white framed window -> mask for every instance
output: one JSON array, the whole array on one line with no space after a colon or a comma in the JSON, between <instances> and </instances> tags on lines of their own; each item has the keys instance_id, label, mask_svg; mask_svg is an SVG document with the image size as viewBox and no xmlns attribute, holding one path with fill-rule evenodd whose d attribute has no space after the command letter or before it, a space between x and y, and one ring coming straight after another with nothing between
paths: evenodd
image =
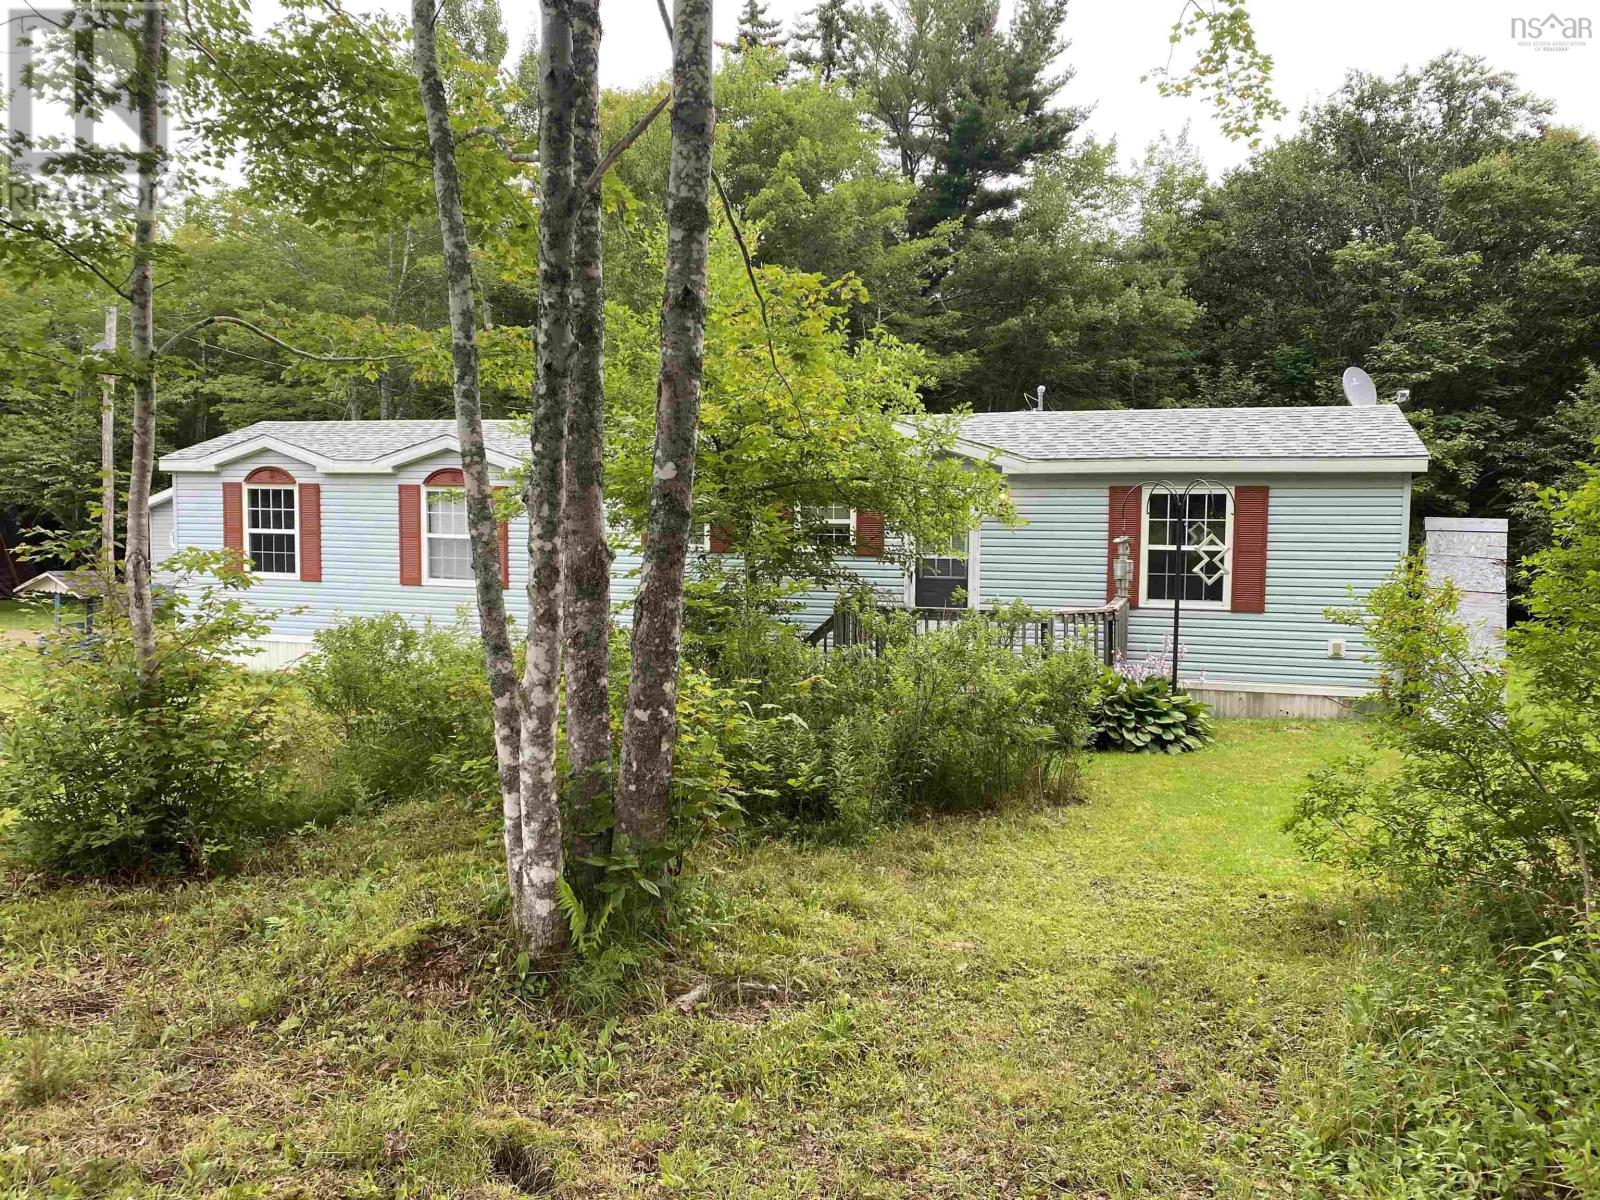
<instances>
[{"instance_id":1,"label":"white framed window","mask_svg":"<svg viewBox=\"0 0 1600 1200\"><path fill-rule=\"evenodd\" d=\"M1233 513L1229 495L1225 490L1195 489L1186 497L1157 490L1149 494L1145 512L1142 542L1143 565L1140 574L1140 604L1153 605L1171 604L1178 597L1186 607L1227 608L1231 601L1231 559L1233 544ZM1180 556L1178 544L1181 535L1185 548Z\"/></svg>"},{"instance_id":2,"label":"white framed window","mask_svg":"<svg viewBox=\"0 0 1600 1200\"><path fill-rule=\"evenodd\" d=\"M830 504L813 509L811 515L817 524L815 539L820 544L835 546L849 546L855 543L855 512L850 506L842 504Z\"/></svg>"},{"instance_id":3,"label":"white framed window","mask_svg":"<svg viewBox=\"0 0 1600 1200\"><path fill-rule=\"evenodd\" d=\"M247 485L245 489L245 516L246 548L252 570L262 576L297 577L299 573L299 554L297 489L292 485Z\"/></svg>"},{"instance_id":4,"label":"white framed window","mask_svg":"<svg viewBox=\"0 0 1600 1200\"><path fill-rule=\"evenodd\" d=\"M474 580L468 529L465 493L459 488L441 487L424 487L423 552L423 577L425 583L455 586L470 586Z\"/></svg>"}]
</instances>

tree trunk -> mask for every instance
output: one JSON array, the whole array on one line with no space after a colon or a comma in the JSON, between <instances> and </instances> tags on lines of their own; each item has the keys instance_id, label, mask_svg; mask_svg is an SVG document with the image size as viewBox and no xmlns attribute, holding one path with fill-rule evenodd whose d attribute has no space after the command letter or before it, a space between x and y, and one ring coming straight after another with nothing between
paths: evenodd
<instances>
[{"instance_id":1,"label":"tree trunk","mask_svg":"<svg viewBox=\"0 0 1600 1200\"><path fill-rule=\"evenodd\" d=\"M685 560L690 524L704 346L713 125L711 0L678 0L674 28L674 97L667 201L668 235L652 486L648 510L646 547L632 636L632 665L624 721L622 759L616 799L616 832L620 842L636 847L656 846L665 841L673 747L676 735L676 683L681 645Z\"/></svg>"},{"instance_id":2,"label":"tree trunk","mask_svg":"<svg viewBox=\"0 0 1600 1200\"><path fill-rule=\"evenodd\" d=\"M539 910L524 864L527 857L523 837L519 756L521 721L519 688L501 584L498 531L483 435L478 355L470 256L445 89L439 71L434 27L436 0L413 0L414 63L426 117L443 248L450 314L454 396L468 516L468 528L480 629L492 699L495 740L513 918L526 939L525 916Z\"/></svg>"},{"instance_id":3,"label":"tree trunk","mask_svg":"<svg viewBox=\"0 0 1600 1200\"><path fill-rule=\"evenodd\" d=\"M611 555L605 526L603 464L604 378L604 300L599 194L579 197L574 234L573 354L563 517L566 726L576 856L607 850L606 840L595 836L604 821L600 802L610 784L611 758L610 710L608 689ZM574 131L574 183L587 179L601 158L598 59L601 31L598 0L575 0L573 17Z\"/></svg>"},{"instance_id":4,"label":"tree trunk","mask_svg":"<svg viewBox=\"0 0 1600 1200\"><path fill-rule=\"evenodd\" d=\"M576 189L573 173L573 105L571 0L544 0L540 57L542 92L540 159L541 194L539 260L538 378L533 402L528 492L529 612L523 686L521 761L522 822L527 870L540 891L541 906L527 915L529 948L546 951L559 947L564 931L554 894L564 863L555 763L563 596L561 542L567 410L572 337L571 318L573 236Z\"/></svg>"},{"instance_id":5,"label":"tree trunk","mask_svg":"<svg viewBox=\"0 0 1600 1200\"><path fill-rule=\"evenodd\" d=\"M125 540L125 568L130 627L141 685L153 682L158 666L151 585L151 557L149 527L149 502L154 462L156 383L154 353L154 257L156 234L158 180L164 157L161 135L160 89L165 35L163 6L153 1L142 8L139 59L135 83L139 149L132 273L129 281L133 399L132 446Z\"/></svg>"}]
</instances>

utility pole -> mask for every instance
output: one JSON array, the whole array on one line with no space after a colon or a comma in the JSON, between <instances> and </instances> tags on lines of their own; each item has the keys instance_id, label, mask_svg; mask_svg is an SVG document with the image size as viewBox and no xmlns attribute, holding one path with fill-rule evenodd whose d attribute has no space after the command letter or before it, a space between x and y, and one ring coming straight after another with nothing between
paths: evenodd
<instances>
[{"instance_id":1,"label":"utility pole","mask_svg":"<svg viewBox=\"0 0 1600 1200\"><path fill-rule=\"evenodd\" d=\"M116 495L116 476L114 422L114 375L101 374L100 451L102 497L101 532L102 561L108 577L114 576L115 567ZM116 350L118 318L116 305L110 305L105 308L104 341L95 348L111 355Z\"/></svg>"}]
</instances>

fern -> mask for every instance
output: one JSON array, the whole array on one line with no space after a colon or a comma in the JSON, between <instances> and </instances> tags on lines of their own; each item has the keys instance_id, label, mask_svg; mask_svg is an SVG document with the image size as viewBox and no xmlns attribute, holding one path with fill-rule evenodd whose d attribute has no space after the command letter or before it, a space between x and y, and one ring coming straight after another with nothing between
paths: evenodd
<instances>
[{"instance_id":1,"label":"fern","mask_svg":"<svg viewBox=\"0 0 1600 1200\"><path fill-rule=\"evenodd\" d=\"M560 909L569 921L569 932L573 945L581 949L585 942L588 920L586 908L567 880L563 878L557 881L557 902Z\"/></svg>"}]
</instances>

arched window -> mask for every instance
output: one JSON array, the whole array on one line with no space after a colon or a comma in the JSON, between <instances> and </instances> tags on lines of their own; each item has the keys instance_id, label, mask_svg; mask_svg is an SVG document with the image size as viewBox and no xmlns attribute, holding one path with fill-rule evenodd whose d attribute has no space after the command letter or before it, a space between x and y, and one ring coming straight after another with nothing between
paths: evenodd
<instances>
[{"instance_id":1,"label":"arched window","mask_svg":"<svg viewBox=\"0 0 1600 1200\"><path fill-rule=\"evenodd\" d=\"M298 577L300 573L299 503L294 478L285 469L263 466L246 475L244 491L244 549L254 572L266 576Z\"/></svg>"},{"instance_id":2,"label":"arched window","mask_svg":"<svg viewBox=\"0 0 1600 1200\"><path fill-rule=\"evenodd\" d=\"M423 578L425 583L446 584L471 584L473 576L465 497L463 493L464 477L461 469L447 468L433 472L425 479L423 490Z\"/></svg>"}]
</instances>

